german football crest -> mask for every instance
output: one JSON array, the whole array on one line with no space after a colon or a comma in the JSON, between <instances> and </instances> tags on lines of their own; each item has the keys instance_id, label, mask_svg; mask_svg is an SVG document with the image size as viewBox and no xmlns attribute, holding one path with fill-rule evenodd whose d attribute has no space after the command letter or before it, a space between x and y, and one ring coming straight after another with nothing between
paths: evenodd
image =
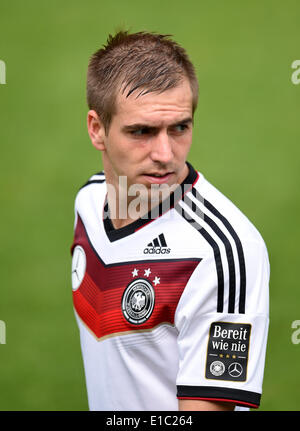
<instances>
[{"instance_id":1,"label":"german football crest","mask_svg":"<svg viewBox=\"0 0 300 431\"><path fill-rule=\"evenodd\" d=\"M149 319L153 311L155 302L155 292L152 284L150 279L142 278L137 278L128 285L123 294L122 299L122 311L124 316L128 322L137 325L143 324L145 322ZM150 267L146 270L144 270L144 276L149 277L151 273ZM160 283L159 277L154 277L156 278L152 282L156 285ZM138 276L138 271L140 270L135 269L132 273L133 277Z\"/></svg>"}]
</instances>

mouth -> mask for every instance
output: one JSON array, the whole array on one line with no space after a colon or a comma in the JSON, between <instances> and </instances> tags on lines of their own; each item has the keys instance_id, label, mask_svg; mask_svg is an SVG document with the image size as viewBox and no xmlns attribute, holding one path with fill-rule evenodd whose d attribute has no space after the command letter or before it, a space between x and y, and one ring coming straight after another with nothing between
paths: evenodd
<instances>
[{"instance_id":1,"label":"mouth","mask_svg":"<svg viewBox=\"0 0 300 431\"><path fill-rule=\"evenodd\" d=\"M155 172L151 173L143 174L144 177L151 183L156 184L160 184L167 183L170 178L174 173L175 172L164 172L160 173L158 172Z\"/></svg>"}]
</instances>

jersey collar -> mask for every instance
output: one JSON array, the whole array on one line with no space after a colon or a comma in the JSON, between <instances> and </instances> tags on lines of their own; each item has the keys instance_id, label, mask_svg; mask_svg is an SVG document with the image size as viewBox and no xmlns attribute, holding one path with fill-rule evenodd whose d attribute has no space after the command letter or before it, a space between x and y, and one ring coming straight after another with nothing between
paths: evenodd
<instances>
[{"instance_id":1,"label":"jersey collar","mask_svg":"<svg viewBox=\"0 0 300 431\"><path fill-rule=\"evenodd\" d=\"M103 213L107 216L103 219L104 227L105 231L109 240L113 242L132 234L144 227L146 225L152 222L161 216L166 212L166 205L163 204L167 201L162 201L157 207L148 212L148 214L142 218L140 218L129 224L119 229L115 229L113 225L109 216L109 210L108 205L107 198L106 196ZM197 181L199 177L198 173L192 166L189 162L186 162L189 169L189 173L183 182L179 186L170 196L168 199L170 203L167 210L171 210L178 201L182 199L185 194L194 186ZM153 219L153 214L158 215ZM180 199L177 197L180 196Z\"/></svg>"}]
</instances>

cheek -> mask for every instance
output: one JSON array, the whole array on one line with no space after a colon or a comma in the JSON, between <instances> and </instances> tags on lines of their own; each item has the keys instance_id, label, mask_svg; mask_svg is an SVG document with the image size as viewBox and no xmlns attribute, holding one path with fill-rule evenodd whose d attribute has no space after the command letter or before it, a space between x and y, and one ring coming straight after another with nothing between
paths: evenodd
<instances>
[{"instance_id":1,"label":"cheek","mask_svg":"<svg viewBox=\"0 0 300 431\"><path fill-rule=\"evenodd\" d=\"M182 138L178 143L177 141L175 148L177 149L175 150L177 154L183 155L189 152L192 142L192 134L187 134L186 136L182 137Z\"/></svg>"},{"instance_id":2,"label":"cheek","mask_svg":"<svg viewBox=\"0 0 300 431\"><path fill-rule=\"evenodd\" d=\"M127 150L126 143L118 133L110 133L109 139L107 140L106 145L106 149L107 153L111 160L118 160L122 159L127 156L126 155L128 151Z\"/></svg>"},{"instance_id":3,"label":"cheek","mask_svg":"<svg viewBox=\"0 0 300 431\"><path fill-rule=\"evenodd\" d=\"M125 175L131 177L144 160L145 158L146 146L141 145L137 145L137 143L133 142L128 139L124 139L124 137L114 137L114 140L110 140L106 148L108 157L115 170L121 175Z\"/></svg>"}]
</instances>

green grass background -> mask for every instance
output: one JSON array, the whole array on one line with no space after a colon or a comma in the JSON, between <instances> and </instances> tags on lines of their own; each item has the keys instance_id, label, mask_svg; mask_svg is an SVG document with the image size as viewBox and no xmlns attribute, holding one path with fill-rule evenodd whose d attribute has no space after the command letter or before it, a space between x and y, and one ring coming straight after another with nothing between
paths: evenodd
<instances>
[{"instance_id":1,"label":"green grass background","mask_svg":"<svg viewBox=\"0 0 300 431\"><path fill-rule=\"evenodd\" d=\"M85 80L87 64L91 54L105 42L108 34L122 27L135 31L146 30L172 34L188 51L196 67L200 85L199 107L196 114L193 146L189 159L208 179L244 211L261 232L268 246L271 265L270 300L270 330L261 410L298 410L300 405L300 346L291 343L291 322L300 318L299 253L299 203L300 85L292 85L291 78L293 61L300 58L300 4L297 0L277 1L231 1L153 0L149 2L138 1L66 0L17 0L0 4L0 58L6 62L6 85L0 85L0 132L1 158L0 162L1 196L0 262L1 268L0 317L6 324L6 344L0 345L0 410L88 410L78 332L73 313L70 277L70 249L73 227L73 205L76 192L91 174L101 169L100 156L89 142L86 126Z\"/></svg>"}]
</instances>

